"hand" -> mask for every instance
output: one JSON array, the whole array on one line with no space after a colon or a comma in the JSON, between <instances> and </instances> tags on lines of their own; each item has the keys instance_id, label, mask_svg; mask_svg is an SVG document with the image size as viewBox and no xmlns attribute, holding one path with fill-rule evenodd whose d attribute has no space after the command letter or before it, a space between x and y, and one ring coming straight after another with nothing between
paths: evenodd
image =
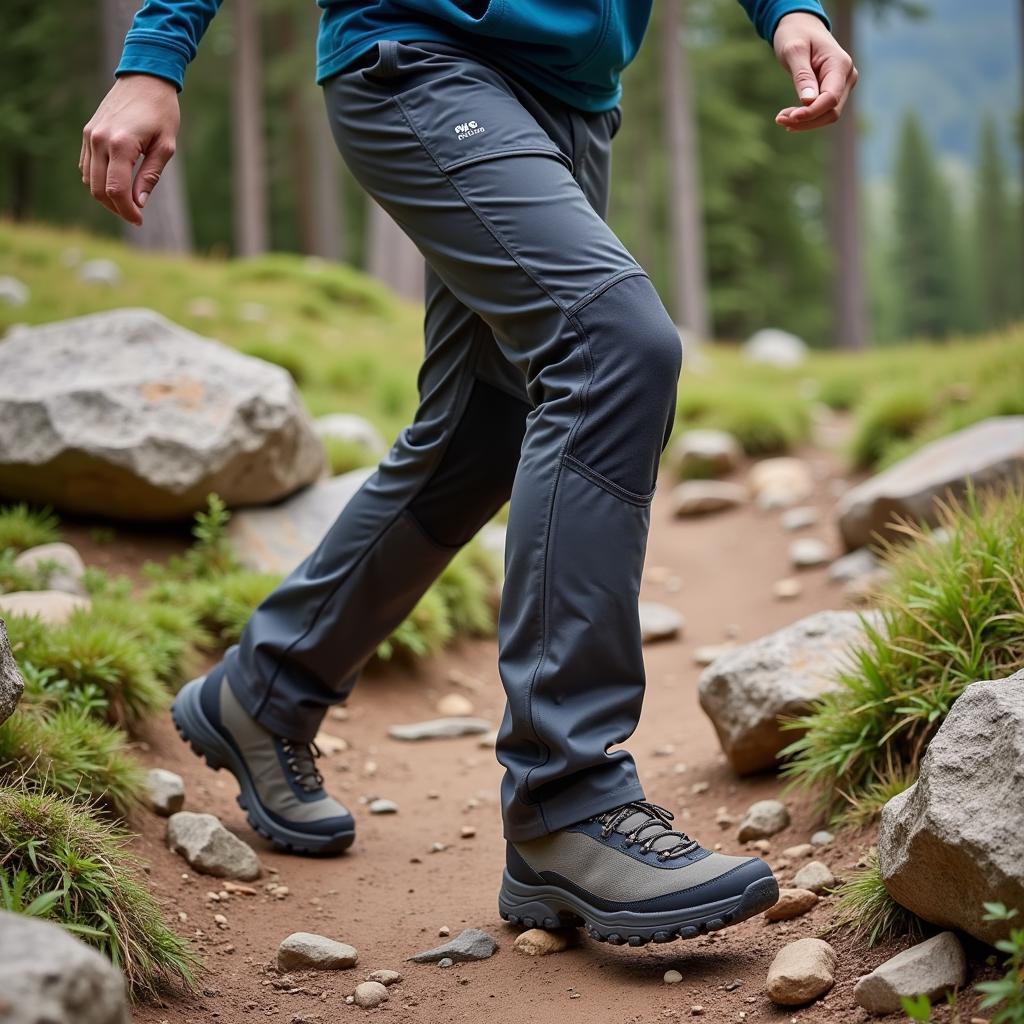
<instances>
[{"instance_id":1,"label":"hand","mask_svg":"<svg viewBox=\"0 0 1024 1024\"><path fill-rule=\"evenodd\" d=\"M165 166L173 155L180 119L177 91L173 84L161 78L142 74L132 74L118 79L85 127L79 165L83 182L97 200L114 213L133 225L142 225L142 209L156 185ZM134 167L141 156L143 161L133 179Z\"/></svg>"},{"instance_id":2,"label":"hand","mask_svg":"<svg viewBox=\"0 0 1024 1024\"><path fill-rule=\"evenodd\" d=\"M791 74L802 106L784 108L776 117L776 123L790 131L807 131L833 124L839 117L858 78L858 73L851 58L836 41L822 20L812 13L794 12L781 18L772 42L778 59Z\"/></svg>"}]
</instances>

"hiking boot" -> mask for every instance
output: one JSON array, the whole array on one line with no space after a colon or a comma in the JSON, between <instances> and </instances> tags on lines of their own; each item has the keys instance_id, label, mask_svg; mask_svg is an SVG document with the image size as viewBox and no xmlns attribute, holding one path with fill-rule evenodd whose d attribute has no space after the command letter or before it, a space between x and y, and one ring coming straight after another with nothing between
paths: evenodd
<instances>
[{"instance_id":1,"label":"hiking boot","mask_svg":"<svg viewBox=\"0 0 1024 1024\"><path fill-rule=\"evenodd\" d=\"M780 890L769 866L759 858L727 856L706 850L682 832L670 828L672 813L646 801L635 801L538 839L507 844L507 864L499 897L499 908L502 918L528 928L585 925L590 935L598 941L635 946L692 937L740 922L776 904Z\"/></svg>"},{"instance_id":2,"label":"hiking boot","mask_svg":"<svg viewBox=\"0 0 1024 1024\"><path fill-rule=\"evenodd\" d=\"M334 854L346 849L354 841L355 827L351 812L325 792L315 761L321 754L313 743L294 742L269 732L243 709L230 687L220 665L207 676L191 681L179 692L172 706L172 717L179 733L212 769L227 768L237 779L241 791L237 799L253 829L281 848L296 854Z\"/></svg>"}]
</instances>

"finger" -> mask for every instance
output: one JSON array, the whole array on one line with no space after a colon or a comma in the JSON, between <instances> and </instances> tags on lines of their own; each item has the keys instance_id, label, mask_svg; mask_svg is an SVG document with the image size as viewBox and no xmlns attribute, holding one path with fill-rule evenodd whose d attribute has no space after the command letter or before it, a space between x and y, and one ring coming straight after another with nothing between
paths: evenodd
<instances>
[{"instance_id":1,"label":"finger","mask_svg":"<svg viewBox=\"0 0 1024 1024\"><path fill-rule=\"evenodd\" d=\"M108 203L115 213L130 223L138 225L142 222L141 214L132 197L132 174L135 161L126 143L112 144L111 155L107 165L106 179L104 187Z\"/></svg>"},{"instance_id":2,"label":"finger","mask_svg":"<svg viewBox=\"0 0 1024 1024\"><path fill-rule=\"evenodd\" d=\"M106 185L108 157L105 142L97 140L94 135L90 148L89 171L89 188L93 197L104 206L113 212L116 212L107 197L106 192Z\"/></svg>"},{"instance_id":3,"label":"finger","mask_svg":"<svg viewBox=\"0 0 1024 1024\"><path fill-rule=\"evenodd\" d=\"M140 209L144 207L149 196L155 188L166 165L174 153L174 144L173 140L161 138L156 140L147 152L144 159L135 176L132 192L134 202Z\"/></svg>"},{"instance_id":4,"label":"finger","mask_svg":"<svg viewBox=\"0 0 1024 1024\"><path fill-rule=\"evenodd\" d=\"M86 133L83 130L83 136L78 165L83 182L86 182L85 166L86 154L88 145Z\"/></svg>"},{"instance_id":5,"label":"finger","mask_svg":"<svg viewBox=\"0 0 1024 1024\"><path fill-rule=\"evenodd\" d=\"M826 127L836 123L839 119L839 113L835 110L831 110L820 117L810 121L802 120L798 122L792 122L784 126L788 132L795 133L806 132Z\"/></svg>"},{"instance_id":6,"label":"finger","mask_svg":"<svg viewBox=\"0 0 1024 1024\"><path fill-rule=\"evenodd\" d=\"M822 90L814 101L805 107L794 108L789 119L796 122L805 122L817 119L837 106L841 94Z\"/></svg>"},{"instance_id":7,"label":"finger","mask_svg":"<svg viewBox=\"0 0 1024 1024\"><path fill-rule=\"evenodd\" d=\"M817 97L819 93L819 82L811 63L811 54L809 42L805 40L799 40L788 44L783 51L782 56L791 74L796 92L802 103L807 104L812 103Z\"/></svg>"}]
</instances>

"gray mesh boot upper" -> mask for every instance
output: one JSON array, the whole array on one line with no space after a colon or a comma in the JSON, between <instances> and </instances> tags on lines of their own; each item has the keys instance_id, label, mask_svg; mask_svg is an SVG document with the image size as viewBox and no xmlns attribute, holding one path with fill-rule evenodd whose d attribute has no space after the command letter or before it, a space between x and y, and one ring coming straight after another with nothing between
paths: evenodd
<instances>
[{"instance_id":1,"label":"gray mesh boot upper","mask_svg":"<svg viewBox=\"0 0 1024 1024\"><path fill-rule=\"evenodd\" d=\"M298 853L336 853L350 846L354 838L354 822L349 810L326 793L315 760L320 755L314 744L295 742L270 732L248 714L235 696L220 665L206 677L189 683L176 697L171 713L180 733L213 768L228 768L240 783L239 804L246 810L249 823L255 830L282 848Z\"/></svg>"},{"instance_id":2,"label":"gray mesh boot upper","mask_svg":"<svg viewBox=\"0 0 1024 1024\"><path fill-rule=\"evenodd\" d=\"M671 828L672 815L662 807L637 800L541 838L509 844L499 905L503 918L532 927L584 922L593 938L617 944L641 945L649 941L663 942L716 930L757 914L778 901L778 886L768 865L759 858L728 856L704 849L684 833Z\"/></svg>"}]
</instances>

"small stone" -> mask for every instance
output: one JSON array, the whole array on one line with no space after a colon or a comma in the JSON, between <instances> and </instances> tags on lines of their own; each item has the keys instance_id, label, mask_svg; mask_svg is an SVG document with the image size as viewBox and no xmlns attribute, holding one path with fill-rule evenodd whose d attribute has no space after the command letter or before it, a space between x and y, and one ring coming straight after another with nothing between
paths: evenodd
<instances>
[{"instance_id":1,"label":"small stone","mask_svg":"<svg viewBox=\"0 0 1024 1024\"><path fill-rule=\"evenodd\" d=\"M700 781L695 783L691 787L691 793L694 795L701 795L708 792L710 788L710 783L706 781Z\"/></svg>"},{"instance_id":2,"label":"small stone","mask_svg":"<svg viewBox=\"0 0 1024 1024\"><path fill-rule=\"evenodd\" d=\"M441 698L438 703L436 709L439 715L446 718L468 717L474 715L474 705L465 695L454 693L450 693Z\"/></svg>"},{"instance_id":3,"label":"small stone","mask_svg":"<svg viewBox=\"0 0 1024 1024\"><path fill-rule=\"evenodd\" d=\"M898 1011L901 1007L901 998L925 995L934 1002L947 993L966 984L967 967L964 952L959 940L954 933L948 931L939 934L896 955L859 980L854 989L854 998L858 1005L872 1013L885 1014Z\"/></svg>"},{"instance_id":4,"label":"small stone","mask_svg":"<svg viewBox=\"0 0 1024 1024\"><path fill-rule=\"evenodd\" d=\"M415 954L408 959L412 962L422 963L439 962L446 958L451 960L466 961L488 959L498 948L498 943L491 935L478 928L469 928L462 931L458 936L441 946Z\"/></svg>"},{"instance_id":5,"label":"small stone","mask_svg":"<svg viewBox=\"0 0 1024 1024\"><path fill-rule=\"evenodd\" d=\"M814 846L823 846L833 842L835 837L832 833L825 830L819 830L812 835L809 842Z\"/></svg>"},{"instance_id":6,"label":"small stone","mask_svg":"<svg viewBox=\"0 0 1024 1024\"><path fill-rule=\"evenodd\" d=\"M388 730L388 735L395 739L406 741L417 741L441 738L449 738L486 733L492 729L490 723L483 719L449 717L415 723L391 726Z\"/></svg>"},{"instance_id":7,"label":"small stone","mask_svg":"<svg viewBox=\"0 0 1024 1024\"><path fill-rule=\"evenodd\" d=\"M728 474L738 466L743 454L741 446L734 436L723 431L711 429L692 429L684 432L674 444L669 457L680 477L687 478L713 477Z\"/></svg>"},{"instance_id":8,"label":"small stone","mask_svg":"<svg viewBox=\"0 0 1024 1024\"><path fill-rule=\"evenodd\" d=\"M798 458L780 457L762 460L754 465L749 475L749 483L759 506L767 510L790 507L805 501L813 492L814 484L813 477L807 464Z\"/></svg>"},{"instance_id":9,"label":"small stone","mask_svg":"<svg viewBox=\"0 0 1024 1024\"><path fill-rule=\"evenodd\" d=\"M774 583L772 589L773 596L780 600L789 600L797 598L802 594L803 588L801 582L797 579L792 577L788 577L779 580Z\"/></svg>"},{"instance_id":10,"label":"small stone","mask_svg":"<svg viewBox=\"0 0 1024 1024\"><path fill-rule=\"evenodd\" d=\"M703 1005L692 1005L690 1012L692 1016L698 1016L703 1015L705 1011Z\"/></svg>"},{"instance_id":11,"label":"small stone","mask_svg":"<svg viewBox=\"0 0 1024 1024\"><path fill-rule=\"evenodd\" d=\"M14 563L15 568L42 576L42 583L50 590L86 596L86 590L83 582L86 568L79 552L72 546L66 543L58 542L34 547L24 551L15 558Z\"/></svg>"},{"instance_id":12,"label":"small stone","mask_svg":"<svg viewBox=\"0 0 1024 1024\"><path fill-rule=\"evenodd\" d=\"M297 932L288 936L279 946L277 959L278 969L284 972L295 970L333 970L351 968L358 962L358 952L354 947L320 935L304 932Z\"/></svg>"},{"instance_id":13,"label":"small stone","mask_svg":"<svg viewBox=\"0 0 1024 1024\"><path fill-rule=\"evenodd\" d=\"M793 566L799 569L816 567L829 562L831 557L829 547L825 542L817 538L806 537L793 541L789 549L789 557Z\"/></svg>"},{"instance_id":14,"label":"small stone","mask_svg":"<svg viewBox=\"0 0 1024 1024\"><path fill-rule=\"evenodd\" d=\"M79 268L79 279L84 283L113 287L121 283L122 275L119 265L108 259L92 259L82 263Z\"/></svg>"},{"instance_id":15,"label":"small stone","mask_svg":"<svg viewBox=\"0 0 1024 1024\"><path fill-rule=\"evenodd\" d=\"M75 611L88 609L92 604L88 598L56 590L43 590L41 591L13 592L0 595L0 615L9 618L18 616L35 617L48 626L59 626L65 624Z\"/></svg>"},{"instance_id":16,"label":"small stone","mask_svg":"<svg viewBox=\"0 0 1024 1024\"><path fill-rule=\"evenodd\" d=\"M663 976L663 980L665 984L678 984L682 982L683 978L682 974L676 970L672 969L665 972Z\"/></svg>"},{"instance_id":17,"label":"small stone","mask_svg":"<svg viewBox=\"0 0 1024 1024\"><path fill-rule=\"evenodd\" d=\"M700 516L732 509L746 503L748 499L748 492L742 484L713 480L689 480L680 484L671 492L670 499L674 516L679 517Z\"/></svg>"},{"instance_id":18,"label":"small stone","mask_svg":"<svg viewBox=\"0 0 1024 1024\"><path fill-rule=\"evenodd\" d=\"M446 969L452 967L454 964L454 960L449 957L445 957L437 961L437 966L442 969Z\"/></svg>"},{"instance_id":19,"label":"small stone","mask_svg":"<svg viewBox=\"0 0 1024 1024\"><path fill-rule=\"evenodd\" d=\"M849 583L870 575L878 570L880 563L873 553L867 548L860 548L839 558L830 565L827 575L830 581L840 583Z\"/></svg>"},{"instance_id":20,"label":"small stone","mask_svg":"<svg viewBox=\"0 0 1024 1024\"><path fill-rule=\"evenodd\" d=\"M797 506L786 510L781 517L781 524L786 531L793 532L814 526L819 522L819 516L817 510L811 506Z\"/></svg>"},{"instance_id":21,"label":"small stone","mask_svg":"<svg viewBox=\"0 0 1024 1024\"><path fill-rule=\"evenodd\" d=\"M448 849L447 844L440 842L435 842L431 844L429 853L438 853L443 852Z\"/></svg>"},{"instance_id":22,"label":"small stone","mask_svg":"<svg viewBox=\"0 0 1024 1024\"><path fill-rule=\"evenodd\" d=\"M806 1004L827 992L833 987L836 955L832 947L823 940L815 938L804 938L784 946L777 954L769 968L766 987L769 998L778 1005L797 1006Z\"/></svg>"},{"instance_id":23,"label":"small stone","mask_svg":"<svg viewBox=\"0 0 1024 1024\"><path fill-rule=\"evenodd\" d=\"M314 741L316 745L324 755L331 756L341 753L349 751L349 743L343 738L334 736L328 733L322 732L318 732Z\"/></svg>"},{"instance_id":24,"label":"small stone","mask_svg":"<svg viewBox=\"0 0 1024 1024\"><path fill-rule=\"evenodd\" d=\"M789 859L794 860L803 859L812 855L814 848L810 842L789 847L782 851L782 856Z\"/></svg>"},{"instance_id":25,"label":"small stone","mask_svg":"<svg viewBox=\"0 0 1024 1024\"><path fill-rule=\"evenodd\" d=\"M498 736L498 730L492 730L478 738L477 744L479 748L483 749L494 748L496 744Z\"/></svg>"},{"instance_id":26,"label":"small stone","mask_svg":"<svg viewBox=\"0 0 1024 1024\"><path fill-rule=\"evenodd\" d=\"M710 665L718 658L736 649L735 643L724 643L715 645L704 645L697 648L694 652L694 661L698 666L705 667Z\"/></svg>"},{"instance_id":27,"label":"small stone","mask_svg":"<svg viewBox=\"0 0 1024 1024\"><path fill-rule=\"evenodd\" d=\"M399 984L404 980L403 975L396 971L388 969L379 969L371 972L367 975L366 980L380 983L388 987Z\"/></svg>"},{"instance_id":28,"label":"small stone","mask_svg":"<svg viewBox=\"0 0 1024 1024\"><path fill-rule=\"evenodd\" d=\"M763 800L757 802L750 807L740 824L737 835L739 842L746 842L771 837L786 828L790 822L790 815L784 804L776 800Z\"/></svg>"},{"instance_id":29,"label":"small stone","mask_svg":"<svg viewBox=\"0 0 1024 1024\"><path fill-rule=\"evenodd\" d=\"M149 805L154 812L167 818L180 811L184 805L185 795L184 783L181 777L175 773L161 768L153 768L146 775L146 794Z\"/></svg>"},{"instance_id":30,"label":"small stone","mask_svg":"<svg viewBox=\"0 0 1024 1024\"><path fill-rule=\"evenodd\" d=\"M365 1009L375 1008L389 999L388 989L384 984L374 981L366 981L356 986L353 996L355 1004Z\"/></svg>"},{"instance_id":31,"label":"small stone","mask_svg":"<svg viewBox=\"0 0 1024 1024\"><path fill-rule=\"evenodd\" d=\"M836 880L831 870L821 861L811 861L799 870L793 878L793 888L804 889L820 894L836 886Z\"/></svg>"},{"instance_id":32,"label":"small stone","mask_svg":"<svg viewBox=\"0 0 1024 1024\"><path fill-rule=\"evenodd\" d=\"M10 306L15 307L23 306L29 301L30 293L28 286L18 279L12 276L0 276L0 301Z\"/></svg>"},{"instance_id":33,"label":"small stone","mask_svg":"<svg viewBox=\"0 0 1024 1024\"><path fill-rule=\"evenodd\" d=\"M450 927L446 926L441 926L438 930L438 935L441 937L446 937L450 935Z\"/></svg>"},{"instance_id":34,"label":"small stone","mask_svg":"<svg viewBox=\"0 0 1024 1024\"><path fill-rule=\"evenodd\" d=\"M554 931L535 928L523 932L515 940L514 947L517 951L529 956L544 956L564 951L570 944L570 933L562 930Z\"/></svg>"},{"instance_id":35,"label":"small stone","mask_svg":"<svg viewBox=\"0 0 1024 1024\"><path fill-rule=\"evenodd\" d=\"M377 815L394 814L398 813L399 808L396 802L387 799L379 798L370 802L368 806L369 812Z\"/></svg>"},{"instance_id":36,"label":"small stone","mask_svg":"<svg viewBox=\"0 0 1024 1024\"><path fill-rule=\"evenodd\" d=\"M252 848L228 831L214 815L180 811L168 818L167 842L170 849L184 858L190 866L201 873L222 878L234 878L248 881L258 878L261 873L261 863Z\"/></svg>"},{"instance_id":37,"label":"small stone","mask_svg":"<svg viewBox=\"0 0 1024 1024\"><path fill-rule=\"evenodd\" d=\"M817 894L807 889L791 888L781 888L778 902L764 913L764 917L769 921L775 922L788 920L801 916L815 906L819 900Z\"/></svg>"},{"instance_id":38,"label":"small stone","mask_svg":"<svg viewBox=\"0 0 1024 1024\"><path fill-rule=\"evenodd\" d=\"M470 839L476 836L476 828L469 825L463 825L460 829L460 838L465 839Z\"/></svg>"},{"instance_id":39,"label":"small stone","mask_svg":"<svg viewBox=\"0 0 1024 1024\"><path fill-rule=\"evenodd\" d=\"M752 844L753 848L763 855L768 855L771 851L771 843L766 839L761 839L753 842Z\"/></svg>"},{"instance_id":40,"label":"small stone","mask_svg":"<svg viewBox=\"0 0 1024 1024\"><path fill-rule=\"evenodd\" d=\"M673 608L656 602L643 601L639 603L639 614L642 643L647 643L676 638L682 633L685 625L683 617Z\"/></svg>"}]
</instances>

